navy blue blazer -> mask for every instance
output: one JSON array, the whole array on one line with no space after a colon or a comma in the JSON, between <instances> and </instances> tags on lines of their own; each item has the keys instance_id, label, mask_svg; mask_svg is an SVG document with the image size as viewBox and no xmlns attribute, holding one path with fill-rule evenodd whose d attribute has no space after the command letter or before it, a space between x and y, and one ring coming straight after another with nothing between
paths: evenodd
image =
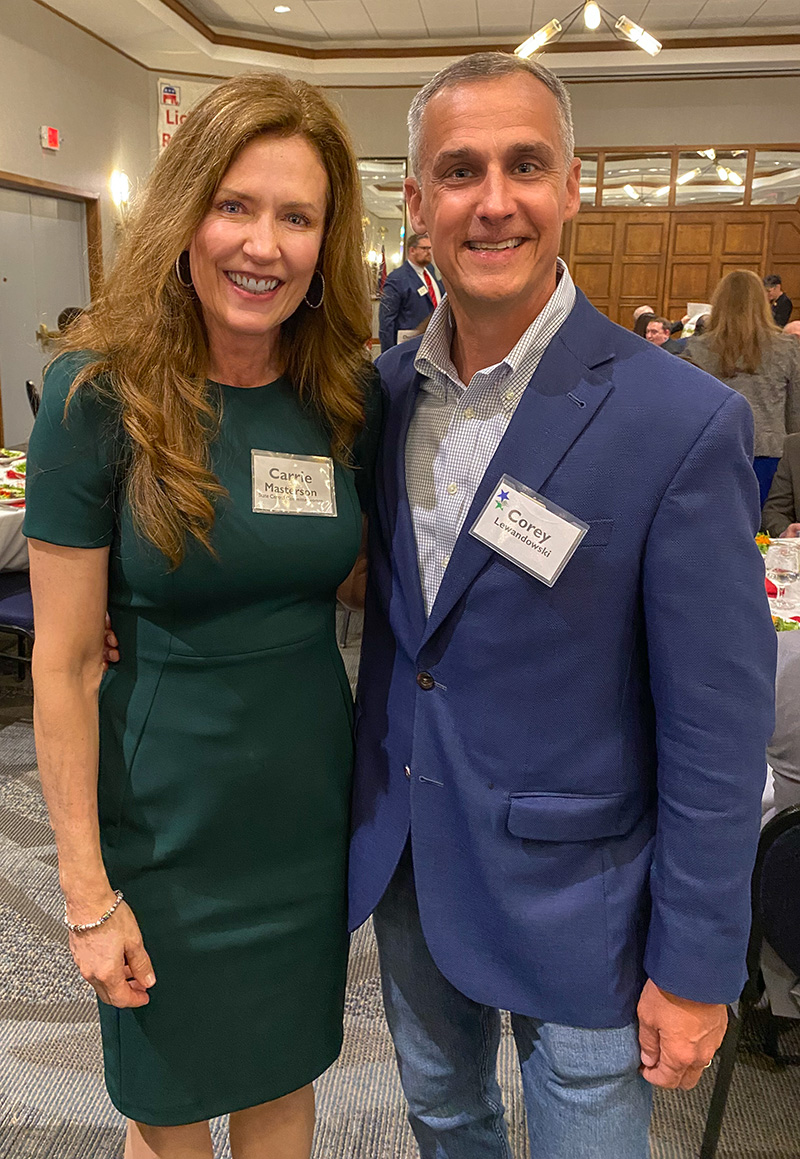
<instances>
[{"instance_id":1,"label":"navy blue blazer","mask_svg":"<svg viewBox=\"0 0 800 1159\"><path fill-rule=\"evenodd\" d=\"M413 363L419 342L406 342L378 361L387 395L387 418L370 529L370 571L358 696L353 830L350 859L350 918L355 929L377 905L411 835L417 894L426 941L439 968L456 987L475 1001L572 1026L611 1027L630 1023L646 975L668 992L707 1003L731 1002L741 990L749 925L749 882L758 838L766 745L773 727L776 640L764 589L764 566L753 539L759 525L758 488L752 467L753 419L747 400L709 376L609 322L579 292L574 309L549 345L477 490L429 618L425 616L404 472L404 445L419 386ZM504 472L588 522L591 528L551 590L468 532Z\"/></svg>"},{"instance_id":2,"label":"navy blue blazer","mask_svg":"<svg viewBox=\"0 0 800 1159\"><path fill-rule=\"evenodd\" d=\"M397 345L397 331L414 329L434 310L434 305L415 269L407 261L389 274L385 283L379 307L379 335L382 352ZM440 294L444 295L444 289L430 266L428 271Z\"/></svg>"}]
</instances>

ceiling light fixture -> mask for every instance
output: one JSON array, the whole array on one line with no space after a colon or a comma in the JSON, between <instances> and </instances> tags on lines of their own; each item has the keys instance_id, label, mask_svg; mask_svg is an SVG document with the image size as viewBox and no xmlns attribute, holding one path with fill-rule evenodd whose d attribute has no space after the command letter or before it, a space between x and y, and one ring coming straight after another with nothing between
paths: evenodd
<instances>
[{"instance_id":1,"label":"ceiling light fixture","mask_svg":"<svg viewBox=\"0 0 800 1159\"><path fill-rule=\"evenodd\" d=\"M599 4L596 0L584 0L561 21L554 19L543 26L516 48L515 54L524 58L531 57L568 30L582 13L585 27L590 30L596 30L603 20L616 37L626 39L652 56L661 51L662 43L625 15L616 18Z\"/></svg>"},{"instance_id":2,"label":"ceiling light fixture","mask_svg":"<svg viewBox=\"0 0 800 1159\"><path fill-rule=\"evenodd\" d=\"M538 51L555 38L560 35L563 30L561 24L557 19L553 19L516 48L515 54L524 58L528 58Z\"/></svg>"},{"instance_id":3,"label":"ceiling light fixture","mask_svg":"<svg viewBox=\"0 0 800 1159\"><path fill-rule=\"evenodd\" d=\"M716 161L716 153L714 148L709 147L709 148L702 150L698 150L698 155L705 157L711 161Z\"/></svg>"},{"instance_id":4,"label":"ceiling light fixture","mask_svg":"<svg viewBox=\"0 0 800 1159\"><path fill-rule=\"evenodd\" d=\"M669 193L670 188L669 184L661 187L654 191L654 196L659 197L664 196Z\"/></svg>"},{"instance_id":5,"label":"ceiling light fixture","mask_svg":"<svg viewBox=\"0 0 800 1159\"><path fill-rule=\"evenodd\" d=\"M291 7L284 5L276 5L273 10L276 13L281 14L285 14L291 12Z\"/></svg>"},{"instance_id":6,"label":"ceiling light fixture","mask_svg":"<svg viewBox=\"0 0 800 1159\"><path fill-rule=\"evenodd\" d=\"M625 193L632 199L636 200L640 200L640 195L638 191L630 184L626 184L623 188Z\"/></svg>"},{"instance_id":7,"label":"ceiling light fixture","mask_svg":"<svg viewBox=\"0 0 800 1159\"><path fill-rule=\"evenodd\" d=\"M624 15L619 17L615 25L615 30L652 56L658 55L662 47L661 43L640 26Z\"/></svg>"},{"instance_id":8,"label":"ceiling light fixture","mask_svg":"<svg viewBox=\"0 0 800 1159\"><path fill-rule=\"evenodd\" d=\"M739 174L732 170L728 169L727 176L729 182L737 186L741 186L743 183L743 178Z\"/></svg>"},{"instance_id":9,"label":"ceiling light fixture","mask_svg":"<svg viewBox=\"0 0 800 1159\"><path fill-rule=\"evenodd\" d=\"M590 30L596 30L600 25L602 17L599 6L595 0L587 0L584 6L583 15L585 27Z\"/></svg>"},{"instance_id":10,"label":"ceiling light fixture","mask_svg":"<svg viewBox=\"0 0 800 1159\"><path fill-rule=\"evenodd\" d=\"M695 168L689 171L688 171L677 178L676 184L681 185L685 184L692 180L701 173L701 168Z\"/></svg>"}]
</instances>

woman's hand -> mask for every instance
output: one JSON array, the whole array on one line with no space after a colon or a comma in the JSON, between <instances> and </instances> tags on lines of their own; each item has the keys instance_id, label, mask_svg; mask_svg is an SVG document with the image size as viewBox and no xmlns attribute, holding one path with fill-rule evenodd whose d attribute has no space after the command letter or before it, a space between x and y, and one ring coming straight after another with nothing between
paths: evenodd
<instances>
[{"instance_id":1,"label":"woman's hand","mask_svg":"<svg viewBox=\"0 0 800 1159\"><path fill-rule=\"evenodd\" d=\"M105 625L103 649L103 671L106 671L111 663L117 663L120 658L118 641L113 631L110 617L107 611L105 614Z\"/></svg>"},{"instance_id":2,"label":"woman's hand","mask_svg":"<svg viewBox=\"0 0 800 1159\"><path fill-rule=\"evenodd\" d=\"M147 990L155 984L156 979L150 959L145 949L137 921L130 907L123 900L108 921L95 929L81 933L70 933L70 948L81 975L93 988L102 1002L119 1008L140 1007L149 1003Z\"/></svg>"}]
</instances>

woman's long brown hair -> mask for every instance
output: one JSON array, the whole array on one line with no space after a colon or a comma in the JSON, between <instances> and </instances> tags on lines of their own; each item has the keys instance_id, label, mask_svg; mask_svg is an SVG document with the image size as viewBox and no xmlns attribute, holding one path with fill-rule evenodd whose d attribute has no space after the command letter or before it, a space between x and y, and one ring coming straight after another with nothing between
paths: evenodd
<instances>
[{"instance_id":1,"label":"woman's long brown hair","mask_svg":"<svg viewBox=\"0 0 800 1159\"><path fill-rule=\"evenodd\" d=\"M318 88L276 75L250 74L237 77L216 87L189 115L159 159L127 225L111 273L91 309L71 326L61 350L91 350L91 358L75 379L70 394L90 383L116 399L130 447L126 481L127 495L137 529L165 555L174 568L183 560L189 535L210 549L215 499L225 492L210 468L210 447L220 417L206 382L209 353L201 309L193 291L180 285L174 265L198 228L227 169L246 143L261 134L302 135L316 149L327 172L329 185L326 227L318 264L326 282L323 306L315 311L303 303L281 328L281 352L285 371L300 396L314 406L330 432L332 455L345 462L363 420L363 378L368 359L365 345L371 333L370 303L363 260L360 183L354 151L340 115Z\"/></svg>"},{"instance_id":2,"label":"woman's long brown hair","mask_svg":"<svg viewBox=\"0 0 800 1159\"><path fill-rule=\"evenodd\" d=\"M774 322L768 300L761 280L755 273L745 270L735 270L725 276L718 285L712 299L711 319L704 333L704 342L719 358L721 375L725 378L732 378L737 373L755 374L760 368L765 351L780 331Z\"/></svg>"}]
</instances>

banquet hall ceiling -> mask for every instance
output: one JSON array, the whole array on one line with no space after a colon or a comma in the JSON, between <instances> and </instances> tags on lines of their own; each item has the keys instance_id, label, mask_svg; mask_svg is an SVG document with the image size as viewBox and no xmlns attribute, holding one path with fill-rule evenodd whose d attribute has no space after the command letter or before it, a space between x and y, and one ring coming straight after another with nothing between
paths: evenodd
<instances>
[{"instance_id":1,"label":"banquet hall ceiling","mask_svg":"<svg viewBox=\"0 0 800 1159\"><path fill-rule=\"evenodd\" d=\"M314 43L403 41L413 39L439 43L457 38L509 37L517 42L554 17L562 18L576 6L578 0L288 0L289 13L276 14L272 0L183 0L184 5L214 29L243 32L271 39L295 39ZM657 33L705 33L762 32L786 25L788 31L797 31L800 0L614 0L611 6Z\"/></svg>"},{"instance_id":2,"label":"banquet hall ceiling","mask_svg":"<svg viewBox=\"0 0 800 1159\"><path fill-rule=\"evenodd\" d=\"M327 85L417 85L453 57L481 46L510 49L551 18L562 18L576 6L576 0L282 0L290 12L275 13L275 0L112 0L50 0L45 4L149 68L160 72L223 76L258 67L274 68ZM615 16L624 13L665 43L663 51L653 59L632 46L615 42L607 29L587 34L580 20L542 56L564 79L730 75L738 74L775 75L800 73L800 0L607 0Z\"/></svg>"}]
</instances>

